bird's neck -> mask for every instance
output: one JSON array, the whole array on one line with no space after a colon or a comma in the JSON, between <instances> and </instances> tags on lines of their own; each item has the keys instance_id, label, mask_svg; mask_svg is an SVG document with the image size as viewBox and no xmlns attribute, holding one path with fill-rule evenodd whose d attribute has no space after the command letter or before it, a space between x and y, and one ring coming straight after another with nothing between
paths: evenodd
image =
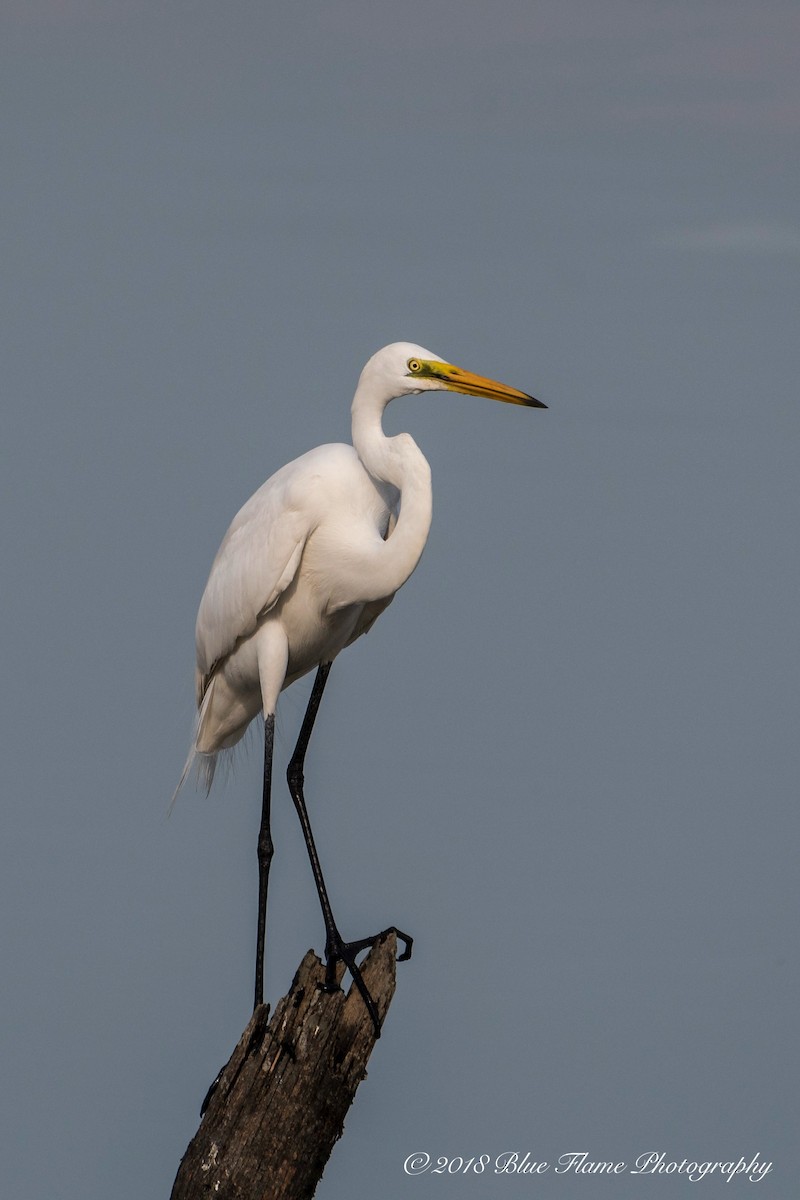
<instances>
[{"instance_id":1,"label":"bird's neck","mask_svg":"<svg viewBox=\"0 0 800 1200\"><path fill-rule=\"evenodd\" d=\"M352 442L364 467L374 479L393 485L400 492L399 513L396 526L373 559L372 577L363 600L376 600L391 596L409 577L418 563L427 540L432 518L432 495L430 466L410 435L403 433L389 439L382 430L382 414L391 397L362 399L357 390L352 409Z\"/></svg>"},{"instance_id":2,"label":"bird's neck","mask_svg":"<svg viewBox=\"0 0 800 1200\"><path fill-rule=\"evenodd\" d=\"M371 396L367 401L361 400L357 390L352 409L352 441L360 460L371 476L383 482L388 482L402 491L405 481L405 463L402 448L397 442L407 440L387 437L382 429L382 415L391 398L379 399Z\"/></svg>"}]
</instances>

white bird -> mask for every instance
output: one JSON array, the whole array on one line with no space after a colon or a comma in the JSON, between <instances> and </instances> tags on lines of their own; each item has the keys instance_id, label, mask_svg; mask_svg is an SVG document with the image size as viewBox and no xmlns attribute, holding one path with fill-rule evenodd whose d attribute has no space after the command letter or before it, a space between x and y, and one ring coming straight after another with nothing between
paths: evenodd
<instances>
[{"instance_id":1,"label":"white bird","mask_svg":"<svg viewBox=\"0 0 800 1200\"><path fill-rule=\"evenodd\" d=\"M352 443L319 446L280 469L246 502L229 527L211 569L196 621L196 695L198 711L194 740L179 788L195 758L208 790L219 753L237 743L256 714L263 714L265 734L262 816L258 844L259 886L255 988L255 1007L263 1002L263 966L268 880L273 848L270 832L270 802L275 711L280 691L316 667L317 673L300 733L287 773L289 788L302 825L326 928L326 986L335 990L335 964L341 960L351 972L379 1035L380 1020L355 958L389 931L347 944L334 922L307 814L303 792L303 763L330 666L342 649L368 630L416 568L427 540L432 514L431 474L426 459L408 433L387 438L382 429L382 413L393 397L445 389L542 409L547 406L523 392L457 368L419 346L402 342L383 347L364 366L352 403ZM412 939L395 929L405 946L400 958L410 957Z\"/></svg>"}]
</instances>

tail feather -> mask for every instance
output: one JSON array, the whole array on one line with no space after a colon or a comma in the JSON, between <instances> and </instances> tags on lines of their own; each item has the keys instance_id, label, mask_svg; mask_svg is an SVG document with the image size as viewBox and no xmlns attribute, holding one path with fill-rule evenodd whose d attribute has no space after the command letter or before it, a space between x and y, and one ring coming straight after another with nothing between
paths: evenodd
<instances>
[{"instance_id":1,"label":"tail feather","mask_svg":"<svg viewBox=\"0 0 800 1200\"><path fill-rule=\"evenodd\" d=\"M178 783L171 800L168 811L171 813L180 792L189 774L194 766L200 784L208 795L211 789L216 768L219 752L205 752L198 750L197 745L200 732L203 721L211 702L212 688L208 688L201 703L195 720L192 741L188 756Z\"/></svg>"}]
</instances>

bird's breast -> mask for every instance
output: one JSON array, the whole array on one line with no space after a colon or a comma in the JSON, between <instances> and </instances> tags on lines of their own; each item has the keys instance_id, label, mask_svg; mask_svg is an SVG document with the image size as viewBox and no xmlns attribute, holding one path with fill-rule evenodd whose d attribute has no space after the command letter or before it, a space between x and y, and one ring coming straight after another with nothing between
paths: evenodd
<instances>
[{"instance_id":1,"label":"bird's breast","mask_svg":"<svg viewBox=\"0 0 800 1200\"><path fill-rule=\"evenodd\" d=\"M289 644L289 664L287 684L322 662L331 660L375 619L365 619L368 598L359 596L357 586L353 589L359 557L369 552L369 547L380 547L389 524L390 510L382 503L345 514L338 508L322 519L307 540L296 577L278 602L275 615L282 622ZM346 603L339 602L340 590L337 580L346 580L351 591Z\"/></svg>"}]
</instances>

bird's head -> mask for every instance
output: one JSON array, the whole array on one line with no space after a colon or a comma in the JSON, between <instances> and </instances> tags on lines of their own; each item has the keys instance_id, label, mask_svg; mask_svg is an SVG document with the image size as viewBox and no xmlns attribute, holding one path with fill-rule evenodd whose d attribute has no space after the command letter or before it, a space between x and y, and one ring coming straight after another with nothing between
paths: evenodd
<instances>
[{"instance_id":1,"label":"bird's head","mask_svg":"<svg viewBox=\"0 0 800 1200\"><path fill-rule=\"evenodd\" d=\"M453 391L502 401L529 407L543 408L547 406L526 393L457 367L418 345L406 342L397 342L382 348L368 361L362 373L360 384L389 398L426 391Z\"/></svg>"}]
</instances>

